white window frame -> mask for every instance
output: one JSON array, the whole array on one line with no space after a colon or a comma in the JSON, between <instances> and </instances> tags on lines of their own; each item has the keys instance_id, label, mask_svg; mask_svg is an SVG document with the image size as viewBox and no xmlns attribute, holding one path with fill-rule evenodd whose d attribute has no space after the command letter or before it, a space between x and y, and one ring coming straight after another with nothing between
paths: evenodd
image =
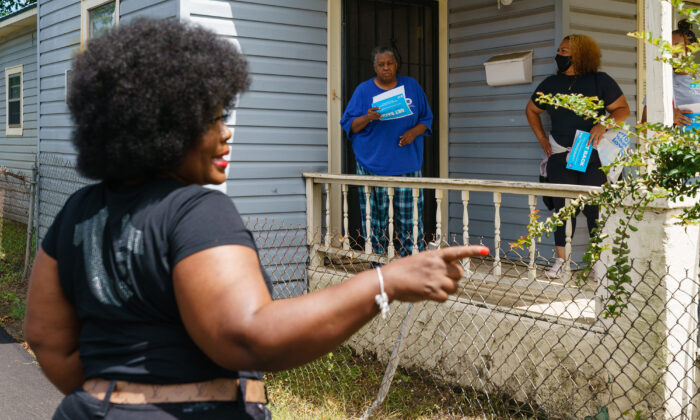
<instances>
[{"instance_id":1,"label":"white window frame","mask_svg":"<svg viewBox=\"0 0 700 420\"><path fill-rule=\"evenodd\" d=\"M23 91L24 78L23 73L23 65L14 66L5 68L5 83L6 99L5 103L6 121L6 136L23 136L23 131L24 116L23 107L24 104ZM20 105L20 123L19 127L10 127L9 120L9 77L20 74L20 95L19 99Z\"/></svg>"},{"instance_id":2,"label":"white window frame","mask_svg":"<svg viewBox=\"0 0 700 420\"><path fill-rule=\"evenodd\" d=\"M120 0L81 0L81 49L84 48L89 38L89 12L93 9L113 1L115 2L115 26L119 24L120 14Z\"/></svg>"}]
</instances>

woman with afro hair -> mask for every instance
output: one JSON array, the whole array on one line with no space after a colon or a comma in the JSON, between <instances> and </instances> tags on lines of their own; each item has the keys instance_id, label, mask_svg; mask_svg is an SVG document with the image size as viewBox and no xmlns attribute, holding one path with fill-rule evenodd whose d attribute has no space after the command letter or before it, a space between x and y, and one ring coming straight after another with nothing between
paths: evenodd
<instances>
[{"instance_id":1,"label":"woman with afro hair","mask_svg":"<svg viewBox=\"0 0 700 420\"><path fill-rule=\"evenodd\" d=\"M601 51L594 39L586 35L573 34L564 38L558 47L555 59L558 72L542 81L533 94L526 107L527 120L547 159L546 174L550 183L598 186L603 185L607 180L606 175L602 169L597 150L593 149L588 165L584 173L566 168L568 153L572 147L577 130L589 132L592 145L597 146L607 129L603 124L596 124L594 120L578 116L573 111L536 102L539 94L581 94L588 97L596 97L604 101L604 109L599 110L602 116L606 113L617 122L622 122L630 116L630 110L622 90L612 77L599 70L601 63ZM564 271L566 238L564 229L557 229L554 233L557 258L546 274L549 278L560 278ZM597 225L599 210L597 206L586 206L583 210L590 236ZM549 135L545 133L540 116L544 111L551 117L551 129ZM555 213L564 207L564 199L556 197L552 199ZM575 216L571 221L573 232L576 226Z\"/></svg>"},{"instance_id":2,"label":"woman with afro hair","mask_svg":"<svg viewBox=\"0 0 700 420\"><path fill-rule=\"evenodd\" d=\"M359 274L341 284L295 298L272 301L270 279L261 266L254 240L228 196L202 185L225 183L231 131L225 124L227 112L248 84L245 60L229 42L204 29L172 20L140 20L114 29L94 40L75 58L68 101L76 126L73 138L78 153L78 171L98 182L74 193L63 206L43 240L31 273L26 309L25 336L45 374L66 396L55 412L54 419L166 419L270 418L261 371L287 369L306 363L332 350L380 312L386 312L390 301L446 300L462 274L459 258L489 254L485 247L456 247L417 254Z\"/></svg>"}]
</instances>

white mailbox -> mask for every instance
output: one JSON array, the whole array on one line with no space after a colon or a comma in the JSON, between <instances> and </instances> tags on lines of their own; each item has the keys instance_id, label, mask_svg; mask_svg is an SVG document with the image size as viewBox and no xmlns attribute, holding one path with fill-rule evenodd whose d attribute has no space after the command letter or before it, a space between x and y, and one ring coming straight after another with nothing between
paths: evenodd
<instances>
[{"instance_id":1,"label":"white mailbox","mask_svg":"<svg viewBox=\"0 0 700 420\"><path fill-rule=\"evenodd\" d=\"M491 86L498 86L529 83L532 83L532 64L533 50L513 53L493 56L484 62L487 84Z\"/></svg>"}]
</instances>

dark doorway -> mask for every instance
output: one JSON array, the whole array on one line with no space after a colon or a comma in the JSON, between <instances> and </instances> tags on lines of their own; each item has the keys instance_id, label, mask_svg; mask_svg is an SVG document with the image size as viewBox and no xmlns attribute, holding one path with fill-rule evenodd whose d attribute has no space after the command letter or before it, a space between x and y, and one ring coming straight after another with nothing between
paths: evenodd
<instances>
[{"instance_id":1,"label":"dark doorway","mask_svg":"<svg viewBox=\"0 0 700 420\"><path fill-rule=\"evenodd\" d=\"M434 116L432 130L433 136L425 138L422 172L424 177L439 177L438 90L438 2L433 0L343 0L343 111L358 84L375 76L370 56L373 48L378 45L390 45L398 51L400 64L398 74L412 77L417 80L425 92ZM432 240L435 232L435 215L436 211L435 194L430 190L424 190L425 207L423 213L426 240ZM349 196L349 229L351 233L361 231L359 205L357 188L351 188ZM343 134L343 173L355 174L355 159L351 143Z\"/></svg>"}]
</instances>

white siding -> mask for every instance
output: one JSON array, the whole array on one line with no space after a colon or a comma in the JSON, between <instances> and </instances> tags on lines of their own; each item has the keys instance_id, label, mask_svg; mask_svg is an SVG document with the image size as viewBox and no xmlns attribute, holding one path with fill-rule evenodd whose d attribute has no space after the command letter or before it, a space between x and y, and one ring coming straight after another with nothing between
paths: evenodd
<instances>
[{"instance_id":1,"label":"white siding","mask_svg":"<svg viewBox=\"0 0 700 420\"><path fill-rule=\"evenodd\" d=\"M15 173L31 177L36 155L37 117L36 107L37 91L36 77L37 73L36 58L36 26L30 26L2 38L0 44L0 167L5 167ZM6 128L6 103L5 68L19 65L23 66L22 82L23 86L22 96L23 120L23 134L19 136L7 136L5 132ZM14 220L26 223L29 203L28 194L16 192L18 186L2 182L4 189L7 184L8 193L2 201L2 216Z\"/></svg>"},{"instance_id":2,"label":"white siding","mask_svg":"<svg viewBox=\"0 0 700 420\"><path fill-rule=\"evenodd\" d=\"M41 91L40 95L39 154L40 169L39 202L39 236L42 237L58 211L70 194L89 181L80 177L73 168L76 156L75 151L71 143L72 123L65 100L65 71L70 68L73 55L80 47L80 17L81 5L80 0L42 0L39 6L39 51ZM121 0L120 5L120 19L123 23L137 16L157 18L176 18L179 10L177 0Z\"/></svg>"}]
</instances>

